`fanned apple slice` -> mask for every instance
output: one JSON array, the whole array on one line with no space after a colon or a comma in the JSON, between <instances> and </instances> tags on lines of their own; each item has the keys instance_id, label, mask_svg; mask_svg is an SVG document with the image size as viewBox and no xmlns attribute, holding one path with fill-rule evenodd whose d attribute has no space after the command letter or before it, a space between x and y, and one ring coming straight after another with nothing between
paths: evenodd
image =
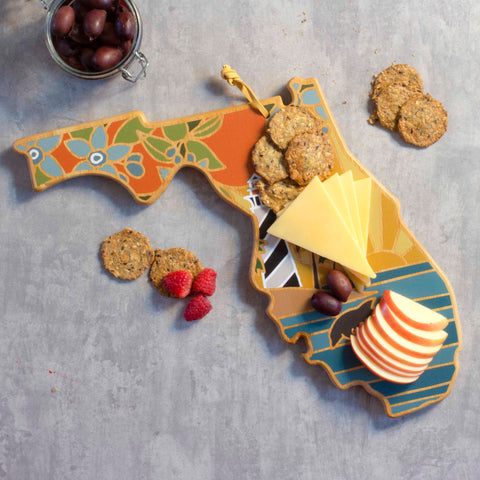
<instances>
[{"instance_id":1,"label":"fanned apple slice","mask_svg":"<svg viewBox=\"0 0 480 480\"><path fill-rule=\"evenodd\" d=\"M435 346L443 344L448 335L444 330L423 330L416 328L405 322L390 309L384 299L382 299L379 305L381 313L389 325L398 333L403 337L412 342L427 346Z\"/></svg>"},{"instance_id":2,"label":"fanned apple slice","mask_svg":"<svg viewBox=\"0 0 480 480\"><path fill-rule=\"evenodd\" d=\"M406 323L415 328L428 331L443 330L448 324L448 320L442 315L435 311L391 290L384 290L383 298L392 312Z\"/></svg>"},{"instance_id":3,"label":"fanned apple slice","mask_svg":"<svg viewBox=\"0 0 480 480\"><path fill-rule=\"evenodd\" d=\"M372 342L369 339L365 334L365 324L371 322L371 316L366 321L358 326L355 330L358 342L366 354L370 357L372 361L375 361L386 370L396 374L415 375L421 374L427 367L430 362L420 365L415 366L407 365L404 363L395 359L381 350Z\"/></svg>"},{"instance_id":4,"label":"fanned apple slice","mask_svg":"<svg viewBox=\"0 0 480 480\"><path fill-rule=\"evenodd\" d=\"M410 377L401 375L397 375L389 372L379 366L370 360L358 343L356 337L351 334L350 339L352 347L355 353L362 363L373 373L379 377L388 381L401 384L405 384L412 383L418 379L419 375L414 377Z\"/></svg>"}]
</instances>

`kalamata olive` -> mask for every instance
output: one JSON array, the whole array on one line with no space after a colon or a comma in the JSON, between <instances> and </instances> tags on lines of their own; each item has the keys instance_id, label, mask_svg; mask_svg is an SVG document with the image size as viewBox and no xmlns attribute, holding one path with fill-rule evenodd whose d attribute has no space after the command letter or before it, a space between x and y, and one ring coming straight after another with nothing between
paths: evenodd
<instances>
[{"instance_id":1,"label":"kalamata olive","mask_svg":"<svg viewBox=\"0 0 480 480\"><path fill-rule=\"evenodd\" d=\"M102 46L96 50L92 58L92 65L95 70L99 71L103 71L111 68L118 64L123 57L122 51L118 48L106 46Z\"/></svg>"},{"instance_id":2,"label":"kalamata olive","mask_svg":"<svg viewBox=\"0 0 480 480\"><path fill-rule=\"evenodd\" d=\"M84 68L84 69L88 71L92 69L92 59L94 54L94 50L90 48L86 47L81 50L79 58L81 63Z\"/></svg>"},{"instance_id":3,"label":"kalamata olive","mask_svg":"<svg viewBox=\"0 0 480 480\"><path fill-rule=\"evenodd\" d=\"M108 9L112 7L114 2L114 0L89 0L88 2L92 8L103 9Z\"/></svg>"},{"instance_id":4,"label":"kalamata olive","mask_svg":"<svg viewBox=\"0 0 480 480\"><path fill-rule=\"evenodd\" d=\"M105 24L107 15L105 10L96 9L91 10L85 15L83 23L83 29L84 33L88 36L91 41L101 35Z\"/></svg>"},{"instance_id":5,"label":"kalamata olive","mask_svg":"<svg viewBox=\"0 0 480 480\"><path fill-rule=\"evenodd\" d=\"M128 55L132 48L133 43L132 40L126 40L121 46L124 56Z\"/></svg>"},{"instance_id":6,"label":"kalamata olive","mask_svg":"<svg viewBox=\"0 0 480 480\"><path fill-rule=\"evenodd\" d=\"M51 29L53 34L61 36L66 35L70 32L75 20L75 14L74 9L70 6L64 5L57 10L53 16L51 24Z\"/></svg>"},{"instance_id":7,"label":"kalamata olive","mask_svg":"<svg viewBox=\"0 0 480 480\"><path fill-rule=\"evenodd\" d=\"M77 54L78 50L78 48L76 44L67 38L60 38L55 43L55 47L60 56L65 57L71 57Z\"/></svg>"},{"instance_id":8,"label":"kalamata olive","mask_svg":"<svg viewBox=\"0 0 480 480\"><path fill-rule=\"evenodd\" d=\"M115 28L117 35L121 38L125 40L130 40L134 38L136 29L135 25L135 21L133 16L131 12L127 11L124 11L119 13L116 19L115 24Z\"/></svg>"},{"instance_id":9,"label":"kalamata olive","mask_svg":"<svg viewBox=\"0 0 480 480\"><path fill-rule=\"evenodd\" d=\"M101 45L108 46L121 46L122 42L122 39L118 37L115 31L114 24L111 22L106 22L102 34L97 38Z\"/></svg>"},{"instance_id":10,"label":"kalamata olive","mask_svg":"<svg viewBox=\"0 0 480 480\"><path fill-rule=\"evenodd\" d=\"M331 316L335 316L339 314L342 308L342 303L336 298L326 292L318 291L312 296L311 303L314 309L319 312L325 315Z\"/></svg>"},{"instance_id":11,"label":"kalamata olive","mask_svg":"<svg viewBox=\"0 0 480 480\"><path fill-rule=\"evenodd\" d=\"M350 281L346 275L342 272L338 270L331 270L327 276L327 282L330 288L333 295L339 300L343 302L347 301L348 298L352 290L352 285Z\"/></svg>"}]
</instances>

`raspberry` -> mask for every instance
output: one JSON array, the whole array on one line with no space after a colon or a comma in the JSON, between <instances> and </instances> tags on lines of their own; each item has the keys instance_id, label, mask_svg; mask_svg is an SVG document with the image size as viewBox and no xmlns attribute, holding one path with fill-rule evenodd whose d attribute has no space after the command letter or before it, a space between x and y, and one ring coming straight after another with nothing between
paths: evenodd
<instances>
[{"instance_id":1,"label":"raspberry","mask_svg":"<svg viewBox=\"0 0 480 480\"><path fill-rule=\"evenodd\" d=\"M213 269L209 268L205 268L198 274L193 283L192 290L194 292L199 292L204 294L208 296L212 295L215 291L216 285L215 283L217 274Z\"/></svg>"},{"instance_id":2,"label":"raspberry","mask_svg":"<svg viewBox=\"0 0 480 480\"><path fill-rule=\"evenodd\" d=\"M212 308L212 306L208 298L204 295L200 293L196 293L192 298L188 304L186 308L184 313L184 317L186 321L192 321L197 320L202 318L208 314Z\"/></svg>"},{"instance_id":3,"label":"raspberry","mask_svg":"<svg viewBox=\"0 0 480 480\"><path fill-rule=\"evenodd\" d=\"M192 282L192 276L190 272L185 270L179 270L167 274L162 281L165 288L169 293L177 297L182 298L186 297L191 292Z\"/></svg>"}]
</instances>

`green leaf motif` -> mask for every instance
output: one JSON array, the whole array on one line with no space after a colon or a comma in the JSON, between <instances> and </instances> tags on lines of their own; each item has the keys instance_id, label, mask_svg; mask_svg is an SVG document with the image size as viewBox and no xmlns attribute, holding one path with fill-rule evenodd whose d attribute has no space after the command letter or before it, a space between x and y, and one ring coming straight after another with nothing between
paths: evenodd
<instances>
[{"instance_id":1,"label":"green leaf motif","mask_svg":"<svg viewBox=\"0 0 480 480\"><path fill-rule=\"evenodd\" d=\"M152 129L144 126L138 117L134 117L123 125L117 133L115 139L115 143L133 143L138 142L139 138L138 132L149 133L153 130Z\"/></svg>"},{"instance_id":2,"label":"green leaf motif","mask_svg":"<svg viewBox=\"0 0 480 480\"><path fill-rule=\"evenodd\" d=\"M49 181L51 178L43 173L40 169L40 168L37 167L35 173L35 182L37 186L40 186Z\"/></svg>"},{"instance_id":3,"label":"green leaf motif","mask_svg":"<svg viewBox=\"0 0 480 480\"><path fill-rule=\"evenodd\" d=\"M193 141L188 141L186 145L189 152L193 154L196 158L196 164L206 159L207 161L207 170L217 170L225 167L221 162L220 162L212 151L204 144L199 142Z\"/></svg>"},{"instance_id":4,"label":"green leaf motif","mask_svg":"<svg viewBox=\"0 0 480 480\"><path fill-rule=\"evenodd\" d=\"M196 129L194 133L195 137L200 137L200 138L209 136L219 129L218 128L221 124L221 119L220 117L216 117L208 121L200 127Z\"/></svg>"},{"instance_id":5,"label":"green leaf motif","mask_svg":"<svg viewBox=\"0 0 480 480\"><path fill-rule=\"evenodd\" d=\"M164 132L167 138L168 138L173 141L177 141L182 139L186 136L187 132L187 125L185 124L176 124L178 125L167 126L163 127Z\"/></svg>"},{"instance_id":6,"label":"green leaf motif","mask_svg":"<svg viewBox=\"0 0 480 480\"><path fill-rule=\"evenodd\" d=\"M232 197L230 193L224 188L223 187L219 187L219 189L227 198L232 199Z\"/></svg>"},{"instance_id":7,"label":"green leaf motif","mask_svg":"<svg viewBox=\"0 0 480 480\"><path fill-rule=\"evenodd\" d=\"M169 163L171 163L171 160L167 159L162 153L152 147L152 146L145 142L144 145L146 149L152 156L154 158L159 161Z\"/></svg>"},{"instance_id":8,"label":"green leaf motif","mask_svg":"<svg viewBox=\"0 0 480 480\"><path fill-rule=\"evenodd\" d=\"M190 131L192 131L200 122L200 120L195 120L193 121L187 122L189 132Z\"/></svg>"},{"instance_id":9,"label":"green leaf motif","mask_svg":"<svg viewBox=\"0 0 480 480\"><path fill-rule=\"evenodd\" d=\"M93 127L78 130L70 133L71 137L75 139L83 139L89 141L91 134L93 130Z\"/></svg>"},{"instance_id":10,"label":"green leaf motif","mask_svg":"<svg viewBox=\"0 0 480 480\"><path fill-rule=\"evenodd\" d=\"M257 270L263 271L263 266L261 260L257 258L255 268L255 272L259 271Z\"/></svg>"},{"instance_id":11,"label":"green leaf motif","mask_svg":"<svg viewBox=\"0 0 480 480\"><path fill-rule=\"evenodd\" d=\"M160 152L165 153L165 152L171 145L171 143L163 139L158 137L151 136L146 139L146 140L150 145L151 147Z\"/></svg>"},{"instance_id":12,"label":"green leaf motif","mask_svg":"<svg viewBox=\"0 0 480 480\"><path fill-rule=\"evenodd\" d=\"M305 84L303 85L302 85L300 89L300 93L307 89L312 88L315 86L312 84Z\"/></svg>"}]
</instances>

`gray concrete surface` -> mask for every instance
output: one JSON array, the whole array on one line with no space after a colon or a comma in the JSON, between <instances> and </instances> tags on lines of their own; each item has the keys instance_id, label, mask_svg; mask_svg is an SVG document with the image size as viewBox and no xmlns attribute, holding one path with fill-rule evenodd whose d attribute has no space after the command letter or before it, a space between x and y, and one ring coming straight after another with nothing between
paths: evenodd
<instances>
[{"instance_id":1,"label":"gray concrete surface","mask_svg":"<svg viewBox=\"0 0 480 480\"><path fill-rule=\"evenodd\" d=\"M16 480L247 479L477 479L480 468L480 381L478 358L480 335L478 283L479 259L479 114L480 4L473 0L378 1L356 0L323 1L141 0L137 2L144 18L143 51L152 62L145 80L133 86L119 78L92 83L66 76L50 59L42 39L44 12L36 0L2 0L0 7L0 193L0 327L0 478ZM459 374L451 395L437 405L400 419L387 418L379 402L360 388L338 391L321 368L308 366L301 357L306 345L286 345L265 313L266 299L251 288L248 279L252 230L250 220L219 199L199 172L183 170L159 200L149 207L138 206L118 184L93 177L72 180L40 193L32 192L25 160L11 149L12 143L23 136L137 109L144 111L149 120L164 120L238 104L244 100L218 76L223 63L231 64L262 98L285 93L285 85L292 76L317 77L348 146L355 156L402 202L402 218L452 282L456 295L464 335ZM182 305L159 298L145 276L132 283L117 282L103 272L98 254L101 240L126 226L143 231L156 247L185 246L218 271L220 281L212 313L200 323L188 326L181 320ZM367 124L371 76L393 62L413 64L422 74L426 90L445 104L449 114L449 131L436 145L422 150L406 146L397 136Z\"/></svg>"}]
</instances>

